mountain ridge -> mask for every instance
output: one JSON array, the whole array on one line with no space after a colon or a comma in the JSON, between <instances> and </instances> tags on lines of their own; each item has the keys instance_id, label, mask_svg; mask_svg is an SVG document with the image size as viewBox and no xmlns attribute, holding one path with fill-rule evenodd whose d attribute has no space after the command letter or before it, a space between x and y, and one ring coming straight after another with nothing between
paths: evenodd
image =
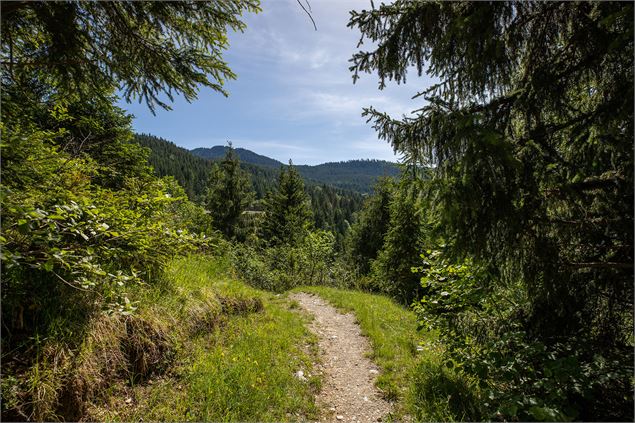
<instances>
[{"instance_id":1,"label":"mountain ridge","mask_svg":"<svg viewBox=\"0 0 635 423\"><path fill-rule=\"evenodd\" d=\"M254 164L264 164L254 161L253 157L271 164L265 164L272 166L283 166L288 164L245 148L239 147L233 147L236 153L241 161ZM196 156L208 159L214 159L223 158L229 146L216 145L212 147L199 147L188 150ZM398 162L392 162L387 160L371 158L361 158L359 159L353 159L337 161L330 161L313 165L305 164L298 164L294 163L294 167L316 167L328 165L353 163L356 162L363 162L380 163L389 165L398 166Z\"/></svg>"},{"instance_id":2,"label":"mountain ridge","mask_svg":"<svg viewBox=\"0 0 635 423\"><path fill-rule=\"evenodd\" d=\"M135 134L135 140L152 151L150 161L158 175L175 175L192 198L203 192L211 164L225 156L226 146L216 146L212 148L199 148L192 150L185 149L168 140L148 134ZM322 184L363 194L370 194L377 178L384 176L395 177L400 173L399 164L377 159L359 159L337 162L328 162L317 165L294 165L307 182ZM258 192L267 190L271 184L274 184L280 169L284 164L278 161L243 148L235 148L242 165L254 176L254 183Z\"/></svg>"},{"instance_id":3,"label":"mountain ridge","mask_svg":"<svg viewBox=\"0 0 635 423\"><path fill-rule=\"evenodd\" d=\"M265 166L276 167L283 165L283 163L279 161L244 148L236 147L234 150L241 161L242 162ZM200 147L189 150L193 155L210 160L222 159L225 155L229 147L218 145L211 147Z\"/></svg>"},{"instance_id":4,"label":"mountain ridge","mask_svg":"<svg viewBox=\"0 0 635 423\"><path fill-rule=\"evenodd\" d=\"M395 177L399 175L400 171L399 164L379 159L354 159L345 161L333 162L328 162L316 165L294 165L303 177L307 179L341 188L363 193L370 193L377 178L384 176ZM279 161L243 148L234 148L235 151L241 162L271 168L278 168L285 165ZM223 158L228 146L216 146L209 148L202 147L189 150L193 155L210 160L217 160Z\"/></svg>"}]
</instances>

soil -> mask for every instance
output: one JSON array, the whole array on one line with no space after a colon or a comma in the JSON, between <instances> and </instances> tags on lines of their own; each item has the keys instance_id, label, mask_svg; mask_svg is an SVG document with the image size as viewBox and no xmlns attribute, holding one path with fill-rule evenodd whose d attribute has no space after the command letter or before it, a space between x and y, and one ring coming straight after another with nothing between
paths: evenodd
<instances>
[{"instance_id":1,"label":"soil","mask_svg":"<svg viewBox=\"0 0 635 423\"><path fill-rule=\"evenodd\" d=\"M319 297L305 293L297 293L290 296L290 299L297 301L302 308L315 317L309 328L318 336L321 359L321 363L316 364L316 370L323 372L322 388L316 400L323 411L320 420L338 422L376 422L384 420L391 410L391 404L383 399L379 390L375 387L374 382L381 370L366 356L371 350L369 342L362 334L353 314L343 314Z\"/></svg>"}]
</instances>

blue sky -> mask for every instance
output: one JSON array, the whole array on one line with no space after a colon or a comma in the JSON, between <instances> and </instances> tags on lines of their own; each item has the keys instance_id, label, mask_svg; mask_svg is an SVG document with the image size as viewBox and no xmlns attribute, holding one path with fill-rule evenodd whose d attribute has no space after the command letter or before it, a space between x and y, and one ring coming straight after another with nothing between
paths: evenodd
<instances>
[{"instance_id":1,"label":"blue sky","mask_svg":"<svg viewBox=\"0 0 635 423\"><path fill-rule=\"evenodd\" d=\"M421 106L420 101L411 100L412 95L430 84L429 78L418 78L413 74L405 85L392 84L380 92L377 75L364 75L353 85L348 61L356 49L360 32L346 27L350 10L370 9L370 1L309 0L318 31L314 30L310 20L295 0L262 0L262 13L246 15L246 32L230 35L230 46L224 57L238 77L225 86L231 95L227 98L208 89L202 89L197 100L191 103L179 98L172 104L172 111L157 110L155 117L144 105L121 103L122 107L135 116L133 123L134 131L149 133L168 139L185 148L210 147L232 141L235 147L246 148L284 162L291 158L297 164L311 164L365 158L397 160L390 146L378 139L374 131L361 115L362 108L370 105L398 117Z\"/></svg>"}]
</instances>

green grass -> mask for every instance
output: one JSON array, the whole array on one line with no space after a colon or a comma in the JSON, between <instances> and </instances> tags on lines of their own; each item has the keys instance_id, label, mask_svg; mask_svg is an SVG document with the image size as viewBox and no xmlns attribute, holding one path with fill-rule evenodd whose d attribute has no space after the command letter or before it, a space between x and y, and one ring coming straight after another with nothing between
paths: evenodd
<instances>
[{"instance_id":1,"label":"green grass","mask_svg":"<svg viewBox=\"0 0 635 423\"><path fill-rule=\"evenodd\" d=\"M164 286L147 289L138 312L148 320L163 320L165 325L171 326L177 346L177 361L171 373L122 390L115 390L105 404L92 410L92 417L103 420L215 421L295 421L318 416L313 397L320 384L316 377L303 383L293 375L298 369L310 374L316 339L307 331L304 316L290 309L285 299L249 287L231 276L226 260L199 256L174 261L168 270ZM212 330L193 333L187 328L200 319L204 324L206 316L199 310L213 310L219 298L234 304L244 301L250 304L256 299L263 304L262 310L255 312L240 312L230 315L214 315Z\"/></svg>"},{"instance_id":2,"label":"green grass","mask_svg":"<svg viewBox=\"0 0 635 423\"><path fill-rule=\"evenodd\" d=\"M469 383L450 369L445 368L441 361L441 348L437 342L435 334L417 331L416 317L413 312L399 305L385 296L355 291L324 287L311 286L296 288L292 290L317 294L342 311L353 311L363 332L369 339L373 350L369 357L383 370L375 383L386 398L396 402L394 418L399 420L408 414L414 421L445 421L474 420L473 393L473 383Z\"/></svg>"},{"instance_id":3,"label":"green grass","mask_svg":"<svg viewBox=\"0 0 635 423\"><path fill-rule=\"evenodd\" d=\"M309 316L301 312L298 304L286 297L255 289L237 280L225 258L193 256L172 261L163 278L155 278L152 286L135 287L128 294L138 308L133 316L96 314L76 333L77 341L67 342L69 330L54 332L56 337L38 343L37 359L26 373L3 378L3 406L9 410L25 410L36 420L141 421L295 421L317 419L319 415L314 399L322 381L310 376L312 363L317 360L317 340L307 329ZM294 290L317 294L342 310L354 312L363 332L371 342L370 358L383 369L376 383L387 399L395 402L393 418L399 421L409 415L413 421L479 420L474 398L474 381L467 381L441 363L441 350L434 334L418 332L414 313L383 296L326 287L301 287ZM300 381L294 375L302 369L309 381Z\"/></svg>"}]
</instances>

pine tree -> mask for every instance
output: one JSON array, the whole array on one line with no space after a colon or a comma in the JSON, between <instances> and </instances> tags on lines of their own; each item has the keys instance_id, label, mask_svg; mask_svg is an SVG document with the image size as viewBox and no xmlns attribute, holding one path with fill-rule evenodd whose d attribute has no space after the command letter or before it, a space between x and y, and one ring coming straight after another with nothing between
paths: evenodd
<instances>
[{"instance_id":1,"label":"pine tree","mask_svg":"<svg viewBox=\"0 0 635 423\"><path fill-rule=\"evenodd\" d=\"M239 221L242 214L254 198L254 191L249 176L240 166L240 162L230 142L229 147L224 158L221 162L214 165L210 177L206 205L212 217L214 227L219 230L229 239L235 239L239 234Z\"/></svg>"},{"instance_id":2,"label":"pine tree","mask_svg":"<svg viewBox=\"0 0 635 423\"><path fill-rule=\"evenodd\" d=\"M281 169L277 189L273 192L269 192L265 200L265 209L266 215L262 230L263 237L270 245L287 244L296 244L303 239L311 226L312 216L309 199L305 192L303 180L290 160L289 167Z\"/></svg>"}]
</instances>

